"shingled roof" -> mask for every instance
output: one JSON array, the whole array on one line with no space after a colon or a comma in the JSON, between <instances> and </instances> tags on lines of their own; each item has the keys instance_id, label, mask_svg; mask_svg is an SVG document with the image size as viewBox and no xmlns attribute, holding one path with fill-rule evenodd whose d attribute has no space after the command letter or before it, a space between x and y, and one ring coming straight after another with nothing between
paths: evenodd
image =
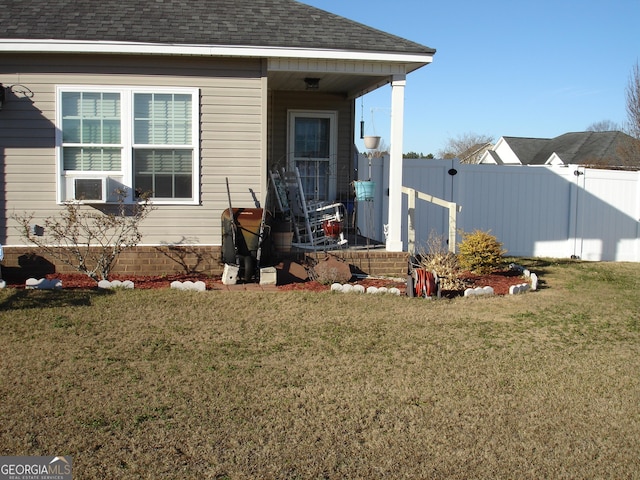
<instances>
[{"instance_id":1,"label":"shingled roof","mask_svg":"<svg viewBox=\"0 0 640 480\"><path fill-rule=\"evenodd\" d=\"M547 163L554 153L565 164L598 165L620 166L625 165L626 161L621 154L621 147L634 140L621 131L611 131L599 132L587 131L585 132L571 132L552 138L542 138L502 137L523 165L543 165ZM492 158L498 163L503 163L497 152L491 152Z\"/></svg>"},{"instance_id":2,"label":"shingled roof","mask_svg":"<svg viewBox=\"0 0 640 480\"><path fill-rule=\"evenodd\" d=\"M151 0L144 2L125 0L0 0L0 39L61 40L100 42L133 42L181 45L211 45L321 49L400 53L433 54L436 50L293 0Z\"/></svg>"},{"instance_id":3,"label":"shingled roof","mask_svg":"<svg viewBox=\"0 0 640 480\"><path fill-rule=\"evenodd\" d=\"M553 153L557 154L565 164L593 164L622 165L622 161L618 150L621 143L630 139L624 132L612 131L598 132L588 131L586 132L573 132L564 134L549 140L531 161L531 165L544 164Z\"/></svg>"},{"instance_id":4,"label":"shingled roof","mask_svg":"<svg viewBox=\"0 0 640 480\"><path fill-rule=\"evenodd\" d=\"M506 136L503 138L511 148L514 153L519 159L522 164L531 164L536 156L551 140L547 138L510 137Z\"/></svg>"}]
</instances>

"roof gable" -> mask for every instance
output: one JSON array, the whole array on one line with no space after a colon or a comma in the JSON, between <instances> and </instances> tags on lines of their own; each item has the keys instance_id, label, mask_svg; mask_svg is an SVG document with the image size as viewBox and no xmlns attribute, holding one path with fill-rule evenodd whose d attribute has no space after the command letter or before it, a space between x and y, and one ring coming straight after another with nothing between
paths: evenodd
<instances>
[{"instance_id":1,"label":"roof gable","mask_svg":"<svg viewBox=\"0 0 640 480\"><path fill-rule=\"evenodd\" d=\"M0 11L0 39L56 40L110 42L132 42L189 45L220 45L269 47L433 54L436 50L293 0L159 0L148 2L132 2L128 0L26 0L22 2L4 2Z\"/></svg>"},{"instance_id":2,"label":"roof gable","mask_svg":"<svg viewBox=\"0 0 640 480\"><path fill-rule=\"evenodd\" d=\"M539 153L548 143L550 139L540 138L505 137L503 137L506 142L523 165L533 164L536 157Z\"/></svg>"}]
</instances>

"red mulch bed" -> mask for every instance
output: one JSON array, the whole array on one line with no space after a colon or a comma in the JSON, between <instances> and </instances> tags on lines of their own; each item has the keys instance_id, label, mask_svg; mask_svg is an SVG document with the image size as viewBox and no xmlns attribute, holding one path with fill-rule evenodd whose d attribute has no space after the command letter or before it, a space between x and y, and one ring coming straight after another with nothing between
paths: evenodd
<instances>
[{"instance_id":1,"label":"red mulch bed","mask_svg":"<svg viewBox=\"0 0 640 480\"><path fill-rule=\"evenodd\" d=\"M483 275L477 275L470 272L466 272L461 275L461 278L468 284L468 288L472 288L490 286L493 288L496 295L508 295L510 286L520 284L526 282L521 273L515 270L505 270Z\"/></svg>"},{"instance_id":2,"label":"red mulch bed","mask_svg":"<svg viewBox=\"0 0 640 480\"><path fill-rule=\"evenodd\" d=\"M479 275L468 272L462 273L460 277L464 282L467 288L472 288L489 286L493 288L496 295L508 295L510 286L520 284L526 281L519 272L512 270L505 270L503 271L497 271L490 274ZM352 283L361 285L366 288L370 286L378 287L397 288L403 293L405 293L407 283L388 279L365 278ZM279 286L279 289L288 291L295 290L322 291L329 290L331 286L323 285L314 281L309 281L301 283L290 283L285 285ZM464 289L461 290L451 291L442 290L442 297L451 298L464 295Z\"/></svg>"},{"instance_id":3,"label":"red mulch bed","mask_svg":"<svg viewBox=\"0 0 640 480\"><path fill-rule=\"evenodd\" d=\"M204 281L208 289L222 285L221 276L189 275L176 274L163 276L137 276L113 275L110 280L129 280L135 283L135 289L147 289L170 288L172 281ZM505 270L486 275L476 275L466 271L461 276L468 288L491 286L496 295L504 295L508 294L510 286L519 284L525 281L519 272L510 270ZM65 289L88 289L97 288L96 282L82 274L50 274L45 277L51 279L61 279ZM328 291L330 286L321 284L316 281L302 281L290 280L282 285L278 285L278 291ZM406 286L405 282L391 279L365 278L352 283L361 285L366 288L370 286L391 288L396 287L404 294ZM6 281L8 287L19 288L24 288L24 281L13 281L7 277ZM441 296L449 298L463 295L464 290L457 291L443 291Z\"/></svg>"}]
</instances>

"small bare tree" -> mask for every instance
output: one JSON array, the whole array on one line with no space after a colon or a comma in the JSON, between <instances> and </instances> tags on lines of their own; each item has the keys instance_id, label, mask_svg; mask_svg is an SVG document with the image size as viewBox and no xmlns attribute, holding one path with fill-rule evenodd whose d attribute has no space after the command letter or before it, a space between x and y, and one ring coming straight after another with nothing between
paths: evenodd
<instances>
[{"instance_id":1,"label":"small bare tree","mask_svg":"<svg viewBox=\"0 0 640 480\"><path fill-rule=\"evenodd\" d=\"M444 148L438 152L438 157L448 159L458 158L461 163L473 164L478 163L486 148L490 147L493 142L493 137L489 135L485 135L473 133L465 133L455 137L449 138Z\"/></svg>"},{"instance_id":2,"label":"small bare tree","mask_svg":"<svg viewBox=\"0 0 640 480\"><path fill-rule=\"evenodd\" d=\"M586 131L599 132L603 132L616 131L620 130L620 126L614 122L610 120L600 120L602 121L595 122L589 125L586 129Z\"/></svg>"},{"instance_id":3,"label":"small bare tree","mask_svg":"<svg viewBox=\"0 0 640 480\"><path fill-rule=\"evenodd\" d=\"M632 70L626 90L627 131L629 135L639 140L640 140L640 65L637 61Z\"/></svg>"},{"instance_id":4,"label":"small bare tree","mask_svg":"<svg viewBox=\"0 0 640 480\"><path fill-rule=\"evenodd\" d=\"M440 278L440 285L443 290L455 290L464 289L465 285L464 281L459 278L460 269L457 255L449 251L448 246L443 236L438 235L435 231L431 231L425 245L419 249L418 255L420 267L428 271L433 272Z\"/></svg>"},{"instance_id":5,"label":"small bare tree","mask_svg":"<svg viewBox=\"0 0 640 480\"><path fill-rule=\"evenodd\" d=\"M623 159L623 163L628 166L640 167L640 66L637 61L632 70L626 90L626 102L627 120L625 128L625 132L631 137L619 146L617 150L618 155Z\"/></svg>"},{"instance_id":6,"label":"small bare tree","mask_svg":"<svg viewBox=\"0 0 640 480\"><path fill-rule=\"evenodd\" d=\"M45 218L42 233L33 228L35 214L15 214L11 217L19 224L18 228L24 238L38 247L45 254L85 274L96 281L107 280L118 256L124 251L137 245L141 239L139 225L153 209L148 195L141 196L140 201L133 204L127 204L125 200L127 196L126 190L117 190L118 200L117 205L107 205L103 211L88 208L80 202L76 201L65 202L63 210L59 215Z\"/></svg>"}]
</instances>

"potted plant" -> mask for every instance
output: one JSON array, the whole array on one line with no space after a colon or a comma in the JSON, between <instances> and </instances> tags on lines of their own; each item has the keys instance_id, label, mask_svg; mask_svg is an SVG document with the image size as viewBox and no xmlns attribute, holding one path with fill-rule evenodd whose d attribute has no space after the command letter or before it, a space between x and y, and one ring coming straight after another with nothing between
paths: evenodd
<instances>
[{"instance_id":1,"label":"potted plant","mask_svg":"<svg viewBox=\"0 0 640 480\"><path fill-rule=\"evenodd\" d=\"M371 159L373 155L373 150L375 150L379 147L381 136L364 136L363 138L365 146L369 151L368 158L369 156L369 176L368 180L353 181L357 201L370 201L374 199L375 182L371 181Z\"/></svg>"},{"instance_id":2,"label":"potted plant","mask_svg":"<svg viewBox=\"0 0 640 480\"><path fill-rule=\"evenodd\" d=\"M379 146L381 137L379 136L364 136L364 144L366 149L370 150L374 150L378 148Z\"/></svg>"}]
</instances>

